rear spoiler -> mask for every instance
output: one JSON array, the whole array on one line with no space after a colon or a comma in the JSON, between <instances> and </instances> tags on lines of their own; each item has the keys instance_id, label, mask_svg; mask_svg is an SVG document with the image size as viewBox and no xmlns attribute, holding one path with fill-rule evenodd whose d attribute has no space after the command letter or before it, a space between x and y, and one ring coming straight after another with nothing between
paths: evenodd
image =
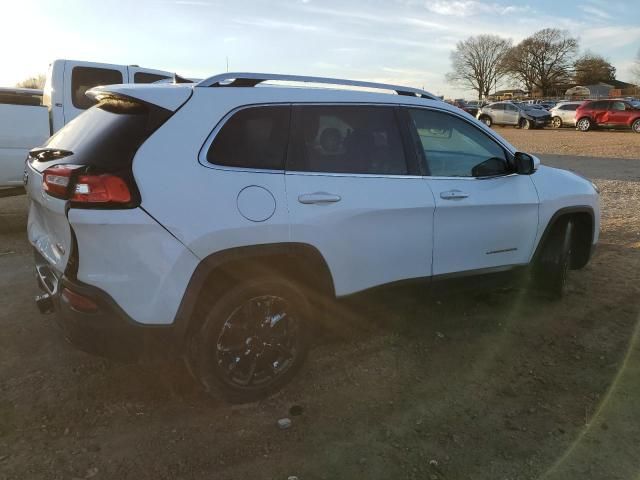
<instances>
[{"instance_id":1,"label":"rear spoiler","mask_svg":"<svg viewBox=\"0 0 640 480\"><path fill-rule=\"evenodd\" d=\"M85 92L88 97L98 101L108 98L118 98L130 100L138 100L144 103L155 105L170 111L175 111L187 101L193 93L192 84L183 84L164 83L162 84L123 84L95 87Z\"/></svg>"}]
</instances>

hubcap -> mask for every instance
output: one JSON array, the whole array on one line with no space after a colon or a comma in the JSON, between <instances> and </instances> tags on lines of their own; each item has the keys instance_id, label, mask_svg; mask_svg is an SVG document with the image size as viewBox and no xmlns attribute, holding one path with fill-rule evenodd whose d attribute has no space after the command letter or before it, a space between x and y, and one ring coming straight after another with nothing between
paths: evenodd
<instances>
[{"instance_id":1,"label":"hubcap","mask_svg":"<svg viewBox=\"0 0 640 480\"><path fill-rule=\"evenodd\" d=\"M554 118L552 123L555 128L559 128L561 125L561 120L558 118Z\"/></svg>"},{"instance_id":2,"label":"hubcap","mask_svg":"<svg viewBox=\"0 0 640 480\"><path fill-rule=\"evenodd\" d=\"M588 121L583 119L578 122L579 129L582 130L587 130L589 126L589 122Z\"/></svg>"},{"instance_id":3,"label":"hubcap","mask_svg":"<svg viewBox=\"0 0 640 480\"><path fill-rule=\"evenodd\" d=\"M639 133L640 133L640 121L637 121L633 124L632 128L633 127L634 132Z\"/></svg>"},{"instance_id":4,"label":"hubcap","mask_svg":"<svg viewBox=\"0 0 640 480\"><path fill-rule=\"evenodd\" d=\"M291 368L299 352L299 324L296 316L284 298L266 295L249 299L233 311L225 322L216 343L215 362L225 381L239 387L256 387L271 383Z\"/></svg>"}]
</instances>

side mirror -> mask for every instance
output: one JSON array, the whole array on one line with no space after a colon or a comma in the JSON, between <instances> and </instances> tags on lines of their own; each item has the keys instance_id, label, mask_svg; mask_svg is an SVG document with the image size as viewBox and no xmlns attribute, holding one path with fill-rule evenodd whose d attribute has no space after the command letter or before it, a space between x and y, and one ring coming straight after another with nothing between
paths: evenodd
<instances>
[{"instance_id":1,"label":"side mirror","mask_svg":"<svg viewBox=\"0 0 640 480\"><path fill-rule=\"evenodd\" d=\"M492 157L476 165L472 168L471 173L473 177L486 177L499 175L503 175L508 172L508 168L507 164L504 159L496 157Z\"/></svg>"},{"instance_id":2,"label":"side mirror","mask_svg":"<svg viewBox=\"0 0 640 480\"><path fill-rule=\"evenodd\" d=\"M522 175L530 175L534 173L537 167L534 157L528 154L521 152L517 152L514 157L515 169L516 173Z\"/></svg>"}]
</instances>

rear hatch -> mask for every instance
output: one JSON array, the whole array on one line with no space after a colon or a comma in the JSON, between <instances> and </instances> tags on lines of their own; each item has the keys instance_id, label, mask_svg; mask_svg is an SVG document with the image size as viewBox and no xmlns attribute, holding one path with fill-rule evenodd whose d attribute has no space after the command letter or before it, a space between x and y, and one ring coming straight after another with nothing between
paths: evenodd
<instances>
[{"instance_id":1,"label":"rear hatch","mask_svg":"<svg viewBox=\"0 0 640 480\"><path fill-rule=\"evenodd\" d=\"M28 235L30 242L58 274L63 274L73 262L74 254L74 235L66 214L70 208L97 208L101 209L134 208L141 203L132 170L132 164L135 154L144 141L171 116L178 106L173 95L170 109L135 98L136 89L126 89L127 94L108 92L109 87L100 87L99 92L99 103L76 118L55 134L41 147L32 150L28 158L25 176L26 187L30 200ZM95 187L92 179L115 179L120 182L116 187L125 189L129 195L122 201L115 201L107 195L104 199L89 190ZM190 89L183 89L183 103L190 97ZM162 94L155 90L154 95L162 99ZM138 90L143 91L149 86L138 86ZM67 173L58 176L58 171Z\"/></svg>"}]
</instances>

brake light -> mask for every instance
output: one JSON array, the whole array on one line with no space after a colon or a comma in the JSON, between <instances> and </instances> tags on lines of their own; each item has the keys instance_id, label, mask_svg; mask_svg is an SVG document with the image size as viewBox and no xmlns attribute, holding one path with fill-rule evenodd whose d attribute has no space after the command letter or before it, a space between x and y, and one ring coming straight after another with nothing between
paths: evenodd
<instances>
[{"instance_id":1,"label":"brake light","mask_svg":"<svg viewBox=\"0 0 640 480\"><path fill-rule=\"evenodd\" d=\"M52 196L65 199L68 198L69 186L71 182L73 171L80 167L72 165L57 165L46 169L43 173L43 190Z\"/></svg>"},{"instance_id":2,"label":"brake light","mask_svg":"<svg viewBox=\"0 0 640 480\"><path fill-rule=\"evenodd\" d=\"M76 170L84 167L79 165L57 165L46 169L43 173L43 190L53 197L70 200L75 203L88 204L127 204L131 202L132 196L129 186L123 178L113 174L76 174Z\"/></svg>"},{"instance_id":3,"label":"brake light","mask_svg":"<svg viewBox=\"0 0 640 480\"><path fill-rule=\"evenodd\" d=\"M108 174L102 174L98 175L80 175L75 185L74 193L71 199L74 202L91 203L129 203L131 200L131 193L128 186L124 180L116 175Z\"/></svg>"}]
</instances>

